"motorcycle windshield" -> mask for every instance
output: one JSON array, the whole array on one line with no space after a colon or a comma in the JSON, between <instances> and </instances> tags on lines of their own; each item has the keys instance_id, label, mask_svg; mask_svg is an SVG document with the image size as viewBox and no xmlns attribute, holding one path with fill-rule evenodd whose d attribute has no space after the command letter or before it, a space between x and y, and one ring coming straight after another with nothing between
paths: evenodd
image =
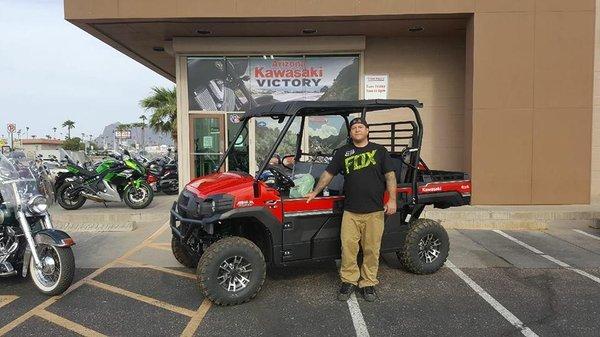
<instances>
[{"instance_id":1,"label":"motorcycle windshield","mask_svg":"<svg viewBox=\"0 0 600 337\"><path fill-rule=\"evenodd\" d=\"M36 172L34 164L24 159L11 158L0 154L0 193L4 202L13 207L26 202L32 197L40 194L38 186L41 180L39 176Z\"/></svg>"},{"instance_id":2,"label":"motorcycle windshield","mask_svg":"<svg viewBox=\"0 0 600 337\"><path fill-rule=\"evenodd\" d=\"M78 162L73 158L74 157L65 150L61 148L59 150L59 159L60 161L64 161L68 160L74 163Z\"/></svg>"}]
</instances>

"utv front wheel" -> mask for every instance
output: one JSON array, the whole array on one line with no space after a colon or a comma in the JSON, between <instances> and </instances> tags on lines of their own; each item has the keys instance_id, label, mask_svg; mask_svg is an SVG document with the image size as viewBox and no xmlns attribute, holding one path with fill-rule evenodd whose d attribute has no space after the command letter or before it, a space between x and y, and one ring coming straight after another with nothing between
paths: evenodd
<instances>
[{"instance_id":1,"label":"utv front wheel","mask_svg":"<svg viewBox=\"0 0 600 337\"><path fill-rule=\"evenodd\" d=\"M448 257L449 247L449 240L447 232L438 222L428 219L417 219L411 224L405 239L405 244L403 250L397 252L398 257L404 268L413 273L418 274L430 274L439 270L443 265Z\"/></svg>"},{"instance_id":2,"label":"utv front wheel","mask_svg":"<svg viewBox=\"0 0 600 337\"><path fill-rule=\"evenodd\" d=\"M253 242L241 237L226 237L209 246L200 259L197 270L198 283L202 291L214 304L227 306L239 304L249 301L257 295L265 281L266 271L266 265L264 257L260 249Z\"/></svg>"}]
</instances>

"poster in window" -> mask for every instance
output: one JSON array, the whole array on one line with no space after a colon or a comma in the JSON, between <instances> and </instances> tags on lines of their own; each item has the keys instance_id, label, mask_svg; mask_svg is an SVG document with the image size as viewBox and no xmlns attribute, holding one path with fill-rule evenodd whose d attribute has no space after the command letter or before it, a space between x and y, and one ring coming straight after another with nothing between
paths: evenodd
<instances>
[{"instance_id":1,"label":"poster in window","mask_svg":"<svg viewBox=\"0 0 600 337\"><path fill-rule=\"evenodd\" d=\"M359 57L353 56L334 56L248 57L220 57L214 58L194 57L188 58L188 89L190 110L225 111L245 111L252 107L283 101L300 100L358 100L359 78Z\"/></svg>"}]
</instances>

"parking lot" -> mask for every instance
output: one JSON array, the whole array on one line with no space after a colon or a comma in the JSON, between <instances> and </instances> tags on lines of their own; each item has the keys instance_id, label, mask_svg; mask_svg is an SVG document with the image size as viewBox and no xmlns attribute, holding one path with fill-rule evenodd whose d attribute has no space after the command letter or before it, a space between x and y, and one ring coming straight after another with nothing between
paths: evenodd
<instances>
[{"instance_id":1,"label":"parking lot","mask_svg":"<svg viewBox=\"0 0 600 337\"><path fill-rule=\"evenodd\" d=\"M212 335L225 336L237 334L273 336L304 335L361 336L421 335L552 336L596 336L600 325L600 231L582 226L531 231L450 230L451 250L448 264L436 274L424 276L412 275L400 269L394 256L385 256L381 259L379 301L367 303L358 295L347 303L336 301L335 295L339 285L335 262L322 263L270 270L264 288L252 302L232 307L218 307L203 298L195 284L194 271L180 267L171 255L169 226L162 221L145 225L130 233L76 233L77 281L63 297L49 298L39 295L28 280L2 278L0 290L0 335L23 336L48 334L97 336L150 335Z\"/></svg>"}]
</instances>

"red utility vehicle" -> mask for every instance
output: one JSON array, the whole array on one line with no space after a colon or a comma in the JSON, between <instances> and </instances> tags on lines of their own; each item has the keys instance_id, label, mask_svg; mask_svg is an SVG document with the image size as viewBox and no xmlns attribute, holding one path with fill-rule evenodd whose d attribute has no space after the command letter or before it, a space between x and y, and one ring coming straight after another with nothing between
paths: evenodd
<instances>
[{"instance_id":1,"label":"red utility vehicle","mask_svg":"<svg viewBox=\"0 0 600 337\"><path fill-rule=\"evenodd\" d=\"M332 153L302 153L309 118L316 116L337 116L343 119L341 137L348 142L349 119L354 115L365 116L376 111L395 109L394 116L401 117L405 110L413 113L403 121L370 124L370 140L387 147L395 164L397 183L397 214L386 216L381 252L395 252L406 270L418 274L435 273L444 263L449 253L449 241L447 233L437 221L419 218L426 205L443 208L470 204L471 181L466 173L431 170L420 157L423 129L418 109L423 105L415 100L365 100L332 102L318 101L304 101L282 102L256 107L246 112L241 119L241 126L215 173L195 179L188 183L171 210L172 250L176 259L185 266L196 269L200 288L215 304L230 305L246 302L258 294L265 280L266 266L290 266L297 262L340 258L340 228L343 209L343 175L337 175L330 184L326 195L320 195L308 204L303 197L290 197L290 191L295 185L293 179L300 174L310 174L317 180L332 157ZM237 157L235 140L247 133L250 119L269 116L282 127L266 158L254 176L244 172L225 172L225 157ZM296 139L295 152L282 156L275 154L285 136L289 143L291 125L298 120L300 125L299 131L292 137Z\"/></svg>"}]
</instances>

